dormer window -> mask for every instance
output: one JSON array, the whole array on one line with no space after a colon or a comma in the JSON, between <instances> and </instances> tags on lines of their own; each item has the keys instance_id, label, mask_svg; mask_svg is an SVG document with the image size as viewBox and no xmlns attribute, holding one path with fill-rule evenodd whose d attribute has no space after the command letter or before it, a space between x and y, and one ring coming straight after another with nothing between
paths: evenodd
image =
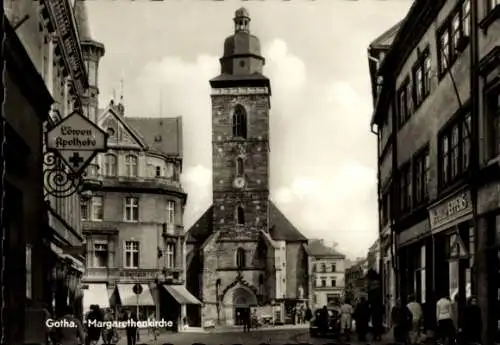
<instances>
[{"instance_id":1,"label":"dormer window","mask_svg":"<svg viewBox=\"0 0 500 345\"><path fill-rule=\"evenodd\" d=\"M162 137L160 135L156 135L154 138L154 141L157 142L161 142L162 141Z\"/></svg>"}]
</instances>

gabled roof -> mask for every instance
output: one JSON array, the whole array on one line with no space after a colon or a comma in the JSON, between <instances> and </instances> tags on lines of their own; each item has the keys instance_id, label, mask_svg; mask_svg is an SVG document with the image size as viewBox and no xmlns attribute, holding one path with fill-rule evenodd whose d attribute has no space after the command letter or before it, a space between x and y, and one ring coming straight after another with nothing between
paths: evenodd
<instances>
[{"instance_id":1,"label":"gabled roof","mask_svg":"<svg viewBox=\"0 0 500 345\"><path fill-rule=\"evenodd\" d=\"M310 240L309 243L308 248L309 246L310 255L314 257L326 257L345 258L345 255L337 251L333 248L325 245L322 239L315 239L314 240Z\"/></svg>"},{"instance_id":2,"label":"gabled roof","mask_svg":"<svg viewBox=\"0 0 500 345\"><path fill-rule=\"evenodd\" d=\"M167 155L182 155L182 119L179 115L178 117L163 117L157 118L135 117L123 117L124 121L131 127L135 129L143 141L151 149Z\"/></svg>"},{"instance_id":3,"label":"gabled roof","mask_svg":"<svg viewBox=\"0 0 500 345\"><path fill-rule=\"evenodd\" d=\"M271 236L273 240L292 242L298 242L307 241L307 239L287 218L278 208L272 201L270 201L269 210L269 225L270 227L269 231Z\"/></svg>"},{"instance_id":4,"label":"gabled roof","mask_svg":"<svg viewBox=\"0 0 500 345\"><path fill-rule=\"evenodd\" d=\"M386 31L379 36L370 44L370 48L387 48L391 46L403 22L403 20L401 20L398 22Z\"/></svg>"},{"instance_id":5,"label":"gabled roof","mask_svg":"<svg viewBox=\"0 0 500 345\"><path fill-rule=\"evenodd\" d=\"M142 148L146 148L147 145L141 137L133 127L131 127L117 111L114 106L110 104L110 105L101 111L99 114L98 122L101 127L109 113L117 121L122 125L122 126Z\"/></svg>"}]
</instances>

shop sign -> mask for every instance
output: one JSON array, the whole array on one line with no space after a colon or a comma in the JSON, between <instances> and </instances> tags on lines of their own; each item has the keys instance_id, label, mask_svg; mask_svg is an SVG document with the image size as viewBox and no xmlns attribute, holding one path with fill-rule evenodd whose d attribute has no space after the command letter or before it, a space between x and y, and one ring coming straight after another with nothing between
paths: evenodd
<instances>
[{"instance_id":1,"label":"shop sign","mask_svg":"<svg viewBox=\"0 0 500 345\"><path fill-rule=\"evenodd\" d=\"M74 173L78 174L86 167L98 152L105 152L107 149L107 134L96 125L80 113L75 111L65 118L47 133L47 149L57 153Z\"/></svg>"},{"instance_id":2,"label":"shop sign","mask_svg":"<svg viewBox=\"0 0 500 345\"><path fill-rule=\"evenodd\" d=\"M429 210L430 221L431 229L434 230L460 217L472 212L472 201L470 191L465 191L451 198Z\"/></svg>"}]
</instances>

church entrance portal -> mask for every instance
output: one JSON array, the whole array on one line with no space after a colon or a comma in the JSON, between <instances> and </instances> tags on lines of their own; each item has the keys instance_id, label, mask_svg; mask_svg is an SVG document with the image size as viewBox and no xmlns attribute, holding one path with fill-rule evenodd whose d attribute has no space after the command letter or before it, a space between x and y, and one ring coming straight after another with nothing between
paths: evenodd
<instances>
[{"instance_id":1,"label":"church entrance portal","mask_svg":"<svg viewBox=\"0 0 500 345\"><path fill-rule=\"evenodd\" d=\"M233 298L234 324L239 325L243 325L245 320L251 316L251 307L256 306L257 302L255 295L249 290L243 287L239 287L233 291Z\"/></svg>"}]
</instances>

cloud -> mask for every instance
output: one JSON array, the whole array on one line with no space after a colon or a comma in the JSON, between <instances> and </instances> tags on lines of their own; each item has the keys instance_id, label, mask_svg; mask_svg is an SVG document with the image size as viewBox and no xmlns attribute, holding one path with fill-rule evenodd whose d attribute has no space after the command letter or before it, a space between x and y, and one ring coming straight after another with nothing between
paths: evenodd
<instances>
[{"instance_id":1,"label":"cloud","mask_svg":"<svg viewBox=\"0 0 500 345\"><path fill-rule=\"evenodd\" d=\"M286 42L281 39L275 39L264 47L263 53L266 58L266 68L265 72L271 79L273 84L276 84L278 89L288 92L297 90L305 85L307 78L306 67L303 61L293 54L289 52Z\"/></svg>"}]
</instances>

